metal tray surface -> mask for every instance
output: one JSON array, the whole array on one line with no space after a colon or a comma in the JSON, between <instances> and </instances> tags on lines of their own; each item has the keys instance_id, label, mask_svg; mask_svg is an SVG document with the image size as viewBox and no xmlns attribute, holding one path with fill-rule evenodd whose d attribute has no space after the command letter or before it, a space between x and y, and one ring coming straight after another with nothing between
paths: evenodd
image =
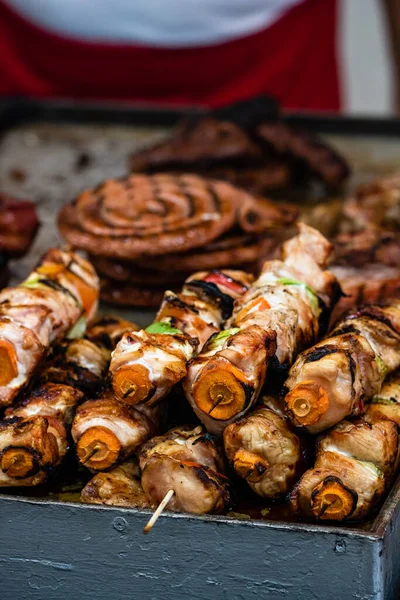
<instances>
[{"instance_id":1,"label":"metal tray surface","mask_svg":"<svg viewBox=\"0 0 400 600\"><path fill-rule=\"evenodd\" d=\"M149 511L94 506L37 497L27 497L25 490L0 494L0 599L52 600L56 598L105 599L139 598L143 600L204 598L249 600L256 597L274 599L397 599L400 580L400 479L393 488L376 518L364 525L343 527L286 522L277 520L240 520L219 516L200 517L172 514L163 515L156 528L146 538L142 533ZM30 255L12 265L14 281L24 278L45 248L60 242L55 225L55 217L61 204L71 200L85 187L96 185L105 178L119 176L127 172L127 160L133 149L167 135L172 127L187 111L125 106L79 105L69 102L42 102L13 100L0 102L0 191L36 201L42 226ZM322 116L295 115L288 117L292 122L322 134L348 158L354 169L351 185L394 170L398 166L400 122L392 120L345 119ZM144 311L123 311L142 325L152 320L152 313Z\"/></svg>"}]
</instances>

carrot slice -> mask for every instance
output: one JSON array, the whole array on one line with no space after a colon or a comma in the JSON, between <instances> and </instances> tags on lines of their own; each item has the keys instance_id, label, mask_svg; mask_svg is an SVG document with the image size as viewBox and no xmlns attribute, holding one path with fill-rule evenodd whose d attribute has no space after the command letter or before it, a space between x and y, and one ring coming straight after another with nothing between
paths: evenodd
<instances>
[{"instance_id":1,"label":"carrot slice","mask_svg":"<svg viewBox=\"0 0 400 600\"><path fill-rule=\"evenodd\" d=\"M18 376L18 370L16 353L15 348L10 342L4 339L0 339L0 386L5 386L9 384L14 378Z\"/></svg>"},{"instance_id":2,"label":"carrot slice","mask_svg":"<svg viewBox=\"0 0 400 600\"><path fill-rule=\"evenodd\" d=\"M70 271L66 271L66 276L77 289L82 305L83 305L86 316L91 315L92 310L98 299L98 294L97 289L92 287L77 275Z\"/></svg>"},{"instance_id":3,"label":"carrot slice","mask_svg":"<svg viewBox=\"0 0 400 600\"><path fill-rule=\"evenodd\" d=\"M202 371L198 379L193 386L193 394L194 400L199 409L213 418L217 420L226 420L236 415L242 411L246 404L246 393L243 384L243 374L236 368L230 364L221 361L210 368Z\"/></svg>"},{"instance_id":4,"label":"carrot slice","mask_svg":"<svg viewBox=\"0 0 400 600\"><path fill-rule=\"evenodd\" d=\"M288 410L292 412L296 420L302 425L306 426L317 424L321 417L329 409L329 402L327 394L325 390L315 382L306 380L301 382L294 387L292 391L287 394L285 400Z\"/></svg>"},{"instance_id":5,"label":"carrot slice","mask_svg":"<svg viewBox=\"0 0 400 600\"><path fill-rule=\"evenodd\" d=\"M18 479L24 478L28 476L31 476L36 473L38 469L38 465L34 455L28 448L15 446L7 448L3 453L0 460L0 469L9 476Z\"/></svg>"},{"instance_id":6,"label":"carrot slice","mask_svg":"<svg viewBox=\"0 0 400 600\"><path fill-rule=\"evenodd\" d=\"M116 435L110 430L105 427L99 426L95 426L86 430L79 439L76 446L76 450L79 461L87 467L99 471L111 468L115 465L120 456L121 444Z\"/></svg>"},{"instance_id":7,"label":"carrot slice","mask_svg":"<svg viewBox=\"0 0 400 600\"><path fill-rule=\"evenodd\" d=\"M342 520L350 516L355 510L357 503L357 493L344 485L342 481L338 478L332 476L327 478L314 488L312 495L312 511L318 519L333 520Z\"/></svg>"},{"instance_id":8,"label":"carrot slice","mask_svg":"<svg viewBox=\"0 0 400 600\"><path fill-rule=\"evenodd\" d=\"M147 368L140 364L128 365L117 370L112 377L112 385L115 393L118 398L127 404L134 405L139 404L147 399L153 388L153 385L150 379L150 374Z\"/></svg>"},{"instance_id":9,"label":"carrot slice","mask_svg":"<svg viewBox=\"0 0 400 600\"><path fill-rule=\"evenodd\" d=\"M269 467L268 461L259 455L242 448L236 452L234 459L234 469L237 474L248 481L254 483L258 482Z\"/></svg>"}]
</instances>

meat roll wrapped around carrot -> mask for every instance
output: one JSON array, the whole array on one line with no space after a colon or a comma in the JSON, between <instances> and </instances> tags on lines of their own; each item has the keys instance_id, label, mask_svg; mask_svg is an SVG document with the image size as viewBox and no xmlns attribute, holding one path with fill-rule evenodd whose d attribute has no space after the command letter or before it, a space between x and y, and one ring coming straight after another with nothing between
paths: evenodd
<instances>
[{"instance_id":1,"label":"meat roll wrapped around carrot","mask_svg":"<svg viewBox=\"0 0 400 600\"><path fill-rule=\"evenodd\" d=\"M185 283L181 294L166 292L155 322L145 330L125 334L114 351L110 367L113 388L117 397L126 403L135 405L147 402L155 404L165 397L174 385L186 375L186 364L211 335L219 331L224 320L231 314L234 300L245 292L252 280L251 276L241 271L213 271L193 274Z\"/></svg>"},{"instance_id":2,"label":"meat roll wrapped around carrot","mask_svg":"<svg viewBox=\"0 0 400 600\"><path fill-rule=\"evenodd\" d=\"M86 485L81 492L81 500L86 503L141 508L149 508L152 506L147 497L142 487L140 479L140 472L137 459L133 458L107 472L101 472L96 474Z\"/></svg>"},{"instance_id":3,"label":"meat roll wrapped around carrot","mask_svg":"<svg viewBox=\"0 0 400 600\"><path fill-rule=\"evenodd\" d=\"M48 432L53 435L57 443L58 451L58 456L52 467L58 466L68 451L68 432L70 431L76 408L78 404L82 399L83 395L80 391L69 386L55 383L46 383L33 390L13 406L7 409L5 413L6 417L17 417L29 419L38 416L45 417L48 423Z\"/></svg>"},{"instance_id":4,"label":"meat roll wrapped around carrot","mask_svg":"<svg viewBox=\"0 0 400 600\"><path fill-rule=\"evenodd\" d=\"M370 423L363 419L352 421L343 421L317 441L317 457L314 467L303 475L291 494L291 503L296 513L307 518L340 521L349 519L356 520L367 517L382 497L385 490L393 477L398 451L398 432L396 424L385 419Z\"/></svg>"},{"instance_id":5,"label":"meat roll wrapped around carrot","mask_svg":"<svg viewBox=\"0 0 400 600\"><path fill-rule=\"evenodd\" d=\"M186 512L198 514L219 513L226 511L230 504L229 481L223 474L224 470L224 463L221 451L201 426L194 427L183 426L171 430L166 434L152 439L143 446L139 454L139 463L142 473L142 485L148 499L154 504L159 504L171 489L174 493L167 506L171 511Z\"/></svg>"},{"instance_id":6,"label":"meat roll wrapped around carrot","mask_svg":"<svg viewBox=\"0 0 400 600\"><path fill-rule=\"evenodd\" d=\"M400 302L394 302L384 307L371 305L362 308L346 315L337 325L329 337L301 354L291 369L286 385L288 392L285 399L288 415L296 426L304 426L312 433L317 433L334 425L347 416L363 413L365 401L378 394L386 374L392 372L400 366L400 354L398 350L400 342Z\"/></svg>"},{"instance_id":7,"label":"meat roll wrapped around carrot","mask_svg":"<svg viewBox=\"0 0 400 600\"><path fill-rule=\"evenodd\" d=\"M246 480L252 490L260 496L273 499L282 497L290 491L305 467L301 441L292 429L287 419L262 403L261 406L227 427L223 434L225 453L228 459L238 476Z\"/></svg>"},{"instance_id":8,"label":"meat roll wrapped around carrot","mask_svg":"<svg viewBox=\"0 0 400 600\"><path fill-rule=\"evenodd\" d=\"M189 363L188 372L183 384L187 398L199 418L212 433L221 434L225 426L242 416L255 404L265 380L266 366L271 359L287 368L301 349L313 343L327 324L330 311L337 299L340 289L334 276L325 270L332 246L320 233L304 224L299 224L299 235L283 244L282 260L267 261L264 265L260 276L243 296L236 300L232 316L228 322L226 331L209 340L202 352Z\"/></svg>"},{"instance_id":9,"label":"meat roll wrapped around carrot","mask_svg":"<svg viewBox=\"0 0 400 600\"><path fill-rule=\"evenodd\" d=\"M36 416L28 418L15 417L3 420L0 424L0 486L30 486L39 484L47 479L49 469L59 464L60 460L59 450L54 429L47 418L40 416ZM55 426L62 427L61 423L57 421Z\"/></svg>"},{"instance_id":10,"label":"meat roll wrapped around carrot","mask_svg":"<svg viewBox=\"0 0 400 600\"><path fill-rule=\"evenodd\" d=\"M14 288L7 288L0 292L0 405L8 406L27 383L47 352L51 343L61 340L65 335L74 337L83 334L86 320L92 317L97 306L99 282L97 276L89 263L74 253L53 249L48 251L39 264L24 283Z\"/></svg>"},{"instance_id":11,"label":"meat roll wrapped around carrot","mask_svg":"<svg viewBox=\"0 0 400 600\"><path fill-rule=\"evenodd\" d=\"M137 449L142 444L156 433L155 423L137 409L122 404L114 397L112 391L106 391L97 400L89 400L80 405L77 410L72 427L72 436L75 443L78 460L87 467L95 471L104 471L109 470L130 457Z\"/></svg>"},{"instance_id":12,"label":"meat roll wrapped around carrot","mask_svg":"<svg viewBox=\"0 0 400 600\"><path fill-rule=\"evenodd\" d=\"M51 355L40 375L40 381L50 381L54 383L60 383L74 387L82 391L86 397L95 398L105 387L107 374L111 357L111 352L115 347L124 332L138 328L134 323L114 317L103 317L91 326L84 338L71 340L55 346Z\"/></svg>"},{"instance_id":13,"label":"meat roll wrapped around carrot","mask_svg":"<svg viewBox=\"0 0 400 600\"><path fill-rule=\"evenodd\" d=\"M200 354L189 363L188 375L183 382L184 391L194 411L210 432L220 435L227 424L245 414L256 401L265 380L268 362L275 354L276 348L276 335L274 331L264 330L259 325L253 325L244 329L234 328L226 330L210 338Z\"/></svg>"}]
</instances>

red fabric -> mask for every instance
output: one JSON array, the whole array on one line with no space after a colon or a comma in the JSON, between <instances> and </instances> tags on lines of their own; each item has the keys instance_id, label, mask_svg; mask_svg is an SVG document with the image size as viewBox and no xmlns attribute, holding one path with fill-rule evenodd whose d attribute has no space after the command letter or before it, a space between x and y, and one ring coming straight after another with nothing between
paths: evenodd
<instances>
[{"instance_id":1,"label":"red fabric","mask_svg":"<svg viewBox=\"0 0 400 600\"><path fill-rule=\"evenodd\" d=\"M77 41L57 36L33 25L9 9L0 1L0 95L53 96L84 98L138 100L166 103L218 106L263 93L274 95L288 109L337 111L340 107L340 100L335 42L337 9L336 0L306 0L288 11L281 19L265 30L237 40L213 46L185 49L164 49L133 45L96 44Z\"/></svg>"}]
</instances>

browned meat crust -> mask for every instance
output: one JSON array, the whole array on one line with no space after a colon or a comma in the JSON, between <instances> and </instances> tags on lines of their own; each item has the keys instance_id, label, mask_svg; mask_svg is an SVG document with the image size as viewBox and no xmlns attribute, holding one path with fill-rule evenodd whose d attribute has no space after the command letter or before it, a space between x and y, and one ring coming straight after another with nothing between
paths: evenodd
<instances>
[{"instance_id":1,"label":"browned meat crust","mask_svg":"<svg viewBox=\"0 0 400 600\"><path fill-rule=\"evenodd\" d=\"M207 270L215 268L223 268L230 267L253 271L254 269L248 269L245 265L251 265L255 266L258 261L268 257L273 251L278 243L273 237L258 238L254 236L239 234L233 237L228 236L204 247L202 250L178 255L166 254L162 256L155 258L150 257L138 262L143 268L146 262L151 269L158 265L158 268L164 271L169 272L173 270L185 273L197 270Z\"/></svg>"},{"instance_id":2,"label":"browned meat crust","mask_svg":"<svg viewBox=\"0 0 400 600\"><path fill-rule=\"evenodd\" d=\"M255 144L244 130L234 123L227 121L220 121L211 117L206 117L193 126L186 126L177 131L175 135L151 147L135 153L131 158L131 169L136 172L140 171L151 172L163 170L186 169L197 165L206 168L222 162L245 163L252 164L262 157L261 149Z\"/></svg>"},{"instance_id":3,"label":"browned meat crust","mask_svg":"<svg viewBox=\"0 0 400 600\"><path fill-rule=\"evenodd\" d=\"M345 295L340 299L332 314L331 321L332 325L346 311L362 304L367 304L378 303L396 298L400 298L400 269L395 267L391 267L378 263L373 263L362 267L344 266L333 266L329 269L334 273L338 280Z\"/></svg>"},{"instance_id":4,"label":"browned meat crust","mask_svg":"<svg viewBox=\"0 0 400 600\"><path fill-rule=\"evenodd\" d=\"M337 188L349 177L349 168L344 159L327 144L315 135L294 128L282 122L271 122L259 125L257 129L258 139L265 145L268 150L279 157L286 157L303 175L309 173L315 176L330 188Z\"/></svg>"},{"instance_id":5,"label":"browned meat crust","mask_svg":"<svg viewBox=\"0 0 400 600\"><path fill-rule=\"evenodd\" d=\"M297 130L281 121L272 121L253 126L248 131L234 123L210 117L205 117L199 121L178 130L175 135L151 147L138 152L131 157L131 169L135 171L185 170L225 179L252 192L261 193L275 187L284 186L294 177L299 176L304 180L314 175L331 188L340 186L349 174L349 167L341 156L315 135Z\"/></svg>"},{"instance_id":6,"label":"browned meat crust","mask_svg":"<svg viewBox=\"0 0 400 600\"><path fill-rule=\"evenodd\" d=\"M146 308L157 308L163 299L164 293L164 288L151 287L147 288L139 285L122 284L111 279L103 278L101 280L101 286L100 297L102 301L115 306L134 306Z\"/></svg>"},{"instance_id":7,"label":"browned meat crust","mask_svg":"<svg viewBox=\"0 0 400 600\"><path fill-rule=\"evenodd\" d=\"M140 476L137 461L133 459L124 463L105 473L97 473L86 485L81 492L81 500L86 503L99 504L114 506L126 506L138 508L150 508L151 504L147 498L140 482Z\"/></svg>"},{"instance_id":8,"label":"browned meat crust","mask_svg":"<svg viewBox=\"0 0 400 600\"><path fill-rule=\"evenodd\" d=\"M245 193L224 182L209 180L193 175L180 175L158 174L153 176L143 175L133 175L123 180L109 180L96 189L83 192L74 205L64 206L59 216L59 227L62 235L73 245L84 249L92 253L128 259L144 254L157 255L166 252L179 252L202 246L218 237L234 225L238 208L248 197Z\"/></svg>"}]
</instances>

